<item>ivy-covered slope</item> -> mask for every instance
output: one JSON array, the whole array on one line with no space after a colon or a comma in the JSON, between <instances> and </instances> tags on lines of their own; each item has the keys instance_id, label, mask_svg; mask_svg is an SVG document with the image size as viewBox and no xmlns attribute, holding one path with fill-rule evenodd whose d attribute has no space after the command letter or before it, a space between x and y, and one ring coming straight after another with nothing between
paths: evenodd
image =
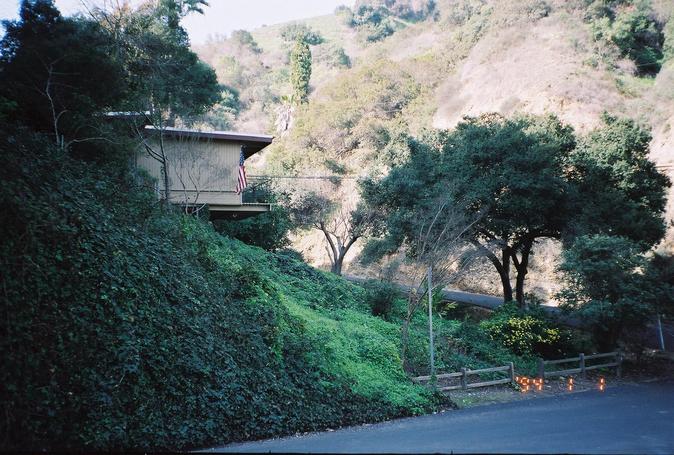
<instances>
[{"instance_id":1,"label":"ivy-covered slope","mask_svg":"<svg viewBox=\"0 0 674 455\"><path fill-rule=\"evenodd\" d=\"M5 163L0 169L0 189L4 214L0 229L0 281L3 321L0 325L1 391L0 447L4 450L75 449L181 449L370 421L429 411L439 405L438 398L408 381L400 365L398 326L370 316L360 288L312 268L288 255L272 254L220 236L205 222L162 212L130 173L115 167L72 160L25 133L2 135L0 146Z\"/></svg>"}]
</instances>

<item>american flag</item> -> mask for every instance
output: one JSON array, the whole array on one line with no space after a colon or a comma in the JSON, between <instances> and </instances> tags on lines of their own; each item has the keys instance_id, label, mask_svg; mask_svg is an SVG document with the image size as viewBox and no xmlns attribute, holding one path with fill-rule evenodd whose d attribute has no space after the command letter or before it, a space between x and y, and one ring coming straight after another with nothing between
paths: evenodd
<instances>
[{"instance_id":1,"label":"american flag","mask_svg":"<svg viewBox=\"0 0 674 455\"><path fill-rule=\"evenodd\" d=\"M243 190L247 187L247 182L244 163L245 159L243 151L243 146L240 152L240 157L238 169L238 176L236 188L236 194L241 194Z\"/></svg>"}]
</instances>

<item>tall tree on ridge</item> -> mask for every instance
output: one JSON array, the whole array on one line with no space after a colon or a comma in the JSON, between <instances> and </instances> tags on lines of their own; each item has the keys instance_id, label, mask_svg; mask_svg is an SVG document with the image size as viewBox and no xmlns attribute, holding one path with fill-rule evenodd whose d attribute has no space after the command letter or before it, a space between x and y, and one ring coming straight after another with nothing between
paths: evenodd
<instances>
[{"instance_id":1,"label":"tall tree on ridge","mask_svg":"<svg viewBox=\"0 0 674 455\"><path fill-rule=\"evenodd\" d=\"M291 66L290 71L290 77L293 93L293 97L296 103L305 103L308 101L309 89L309 85L312 69L312 57L309 45L304 39L297 39L291 52L290 57Z\"/></svg>"}]
</instances>

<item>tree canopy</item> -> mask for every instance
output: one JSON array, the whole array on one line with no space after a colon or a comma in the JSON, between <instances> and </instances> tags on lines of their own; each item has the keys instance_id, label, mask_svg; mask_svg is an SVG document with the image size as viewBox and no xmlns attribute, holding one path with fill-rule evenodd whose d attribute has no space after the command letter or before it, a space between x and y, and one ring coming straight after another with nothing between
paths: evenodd
<instances>
[{"instance_id":1,"label":"tree canopy","mask_svg":"<svg viewBox=\"0 0 674 455\"><path fill-rule=\"evenodd\" d=\"M129 89L125 101L124 110L139 112L150 111L153 117L161 116L170 123L178 117L192 117L203 113L221 99L221 90L214 70L200 60L190 48L187 34L180 24L180 20L187 14L193 11L199 12L201 7L207 3L201 0L178 1L172 0L161 0L157 6L147 2L135 10L122 7L109 12L98 10L97 15L102 25L115 37L118 44L116 56L123 66Z\"/></svg>"},{"instance_id":2,"label":"tree canopy","mask_svg":"<svg viewBox=\"0 0 674 455\"><path fill-rule=\"evenodd\" d=\"M573 204L573 217L568 228L569 239L579 235L600 233L627 237L641 245L642 250L650 248L662 238L666 228L663 218L666 201L666 190L671 184L667 176L659 172L653 162L648 159L649 146L651 134L632 120L619 118L605 114L603 118L604 125L579 140L578 145L571 156L568 176Z\"/></svg>"},{"instance_id":3,"label":"tree canopy","mask_svg":"<svg viewBox=\"0 0 674 455\"><path fill-rule=\"evenodd\" d=\"M290 81L292 86L293 96L297 102L304 103L308 101L309 89L309 83L311 76L312 58L310 49L308 43L301 39L297 39L291 52L290 57L291 62L290 75Z\"/></svg>"},{"instance_id":4,"label":"tree canopy","mask_svg":"<svg viewBox=\"0 0 674 455\"><path fill-rule=\"evenodd\" d=\"M575 310L586 327L590 328L598 346L604 349L613 349L620 339L628 342L636 340L644 323L659 310L664 310L665 304L671 296L671 285L660 280L661 274L654 271L658 264L653 264L641 254L639 245L625 237L599 234L579 237L564 253L561 268L567 279L564 290L558 295L562 302L562 308Z\"/></svg>"},{"instance_id":5,"label":"tree canopy","mask_svg":"<svg viewBox=\"0 0 674 455\"><path fill-rule=\"evenodd\" d=\"M511 266L515 273L515 300L524 307L524 285L530 258L535 242L542 238L564 239L569 242L579 235L590 233L608 233L624 235L645 247L650 247L664 235L663 210L668 181L647 158L649 134L632 121L605 116L604 125L578 141L572 129L553 116L523 116L507 119L493 113L474 118L465 118L454 130L433 132L418 140L411 139L409 159L391 170L384 179L364 183L364 197L386 216L386 231L383 237L370 243L366 251L374 259L392 252L413 238L419 216L439 200L449 200L463 211L468 219L475 220L464 238L493 263L500 277L505 301L512 300Z\"/></svg>"},{"instance_id":6,"label":"tree canopy","mask_svg":"<svg viewBox=\"0 0 674 455\"><path fill-rule=\"evenodd\" d=\"M62 146L100 135L96 129L98 122L95 114L113 107L124 95L128 88L122 76L123 70L118 61L109 58L115 46L111 36L105 33L97 23L82 19L64 18L49 0L24 0L21 5L19 21L2 21L7 31L0 44L0 99L4 99L3 106L4 116L7 121L16 122L52 136L54 142Z\"/></svg>"}]
</instances>

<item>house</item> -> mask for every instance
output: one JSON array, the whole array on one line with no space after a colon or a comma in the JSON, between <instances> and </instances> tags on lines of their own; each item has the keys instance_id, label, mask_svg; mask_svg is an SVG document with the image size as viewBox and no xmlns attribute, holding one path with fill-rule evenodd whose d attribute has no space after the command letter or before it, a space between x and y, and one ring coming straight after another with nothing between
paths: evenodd
<instances>
[{"instance_id":1,"label":"house","mask_svg":"<svg viewBox=\"0 0 674 455\"><path fill-rule=\"evenodd\" d=\"M258 203L243 203L241 193L236 193L241 155L246 159L260 151L272 142L274 136L223 131L202 131L174 128L164 128L161 135L159 130L151 126L144 126L144 142L136 156L136 164L156 179L158 185L157 190L160 195L168 194L169 201L192 209L208 207L211 219L241 219L260 214L270 210L270 204ZM162 149L168 172L169 189L165 191L162 154Z\"/></svg>"}]
</instances>

